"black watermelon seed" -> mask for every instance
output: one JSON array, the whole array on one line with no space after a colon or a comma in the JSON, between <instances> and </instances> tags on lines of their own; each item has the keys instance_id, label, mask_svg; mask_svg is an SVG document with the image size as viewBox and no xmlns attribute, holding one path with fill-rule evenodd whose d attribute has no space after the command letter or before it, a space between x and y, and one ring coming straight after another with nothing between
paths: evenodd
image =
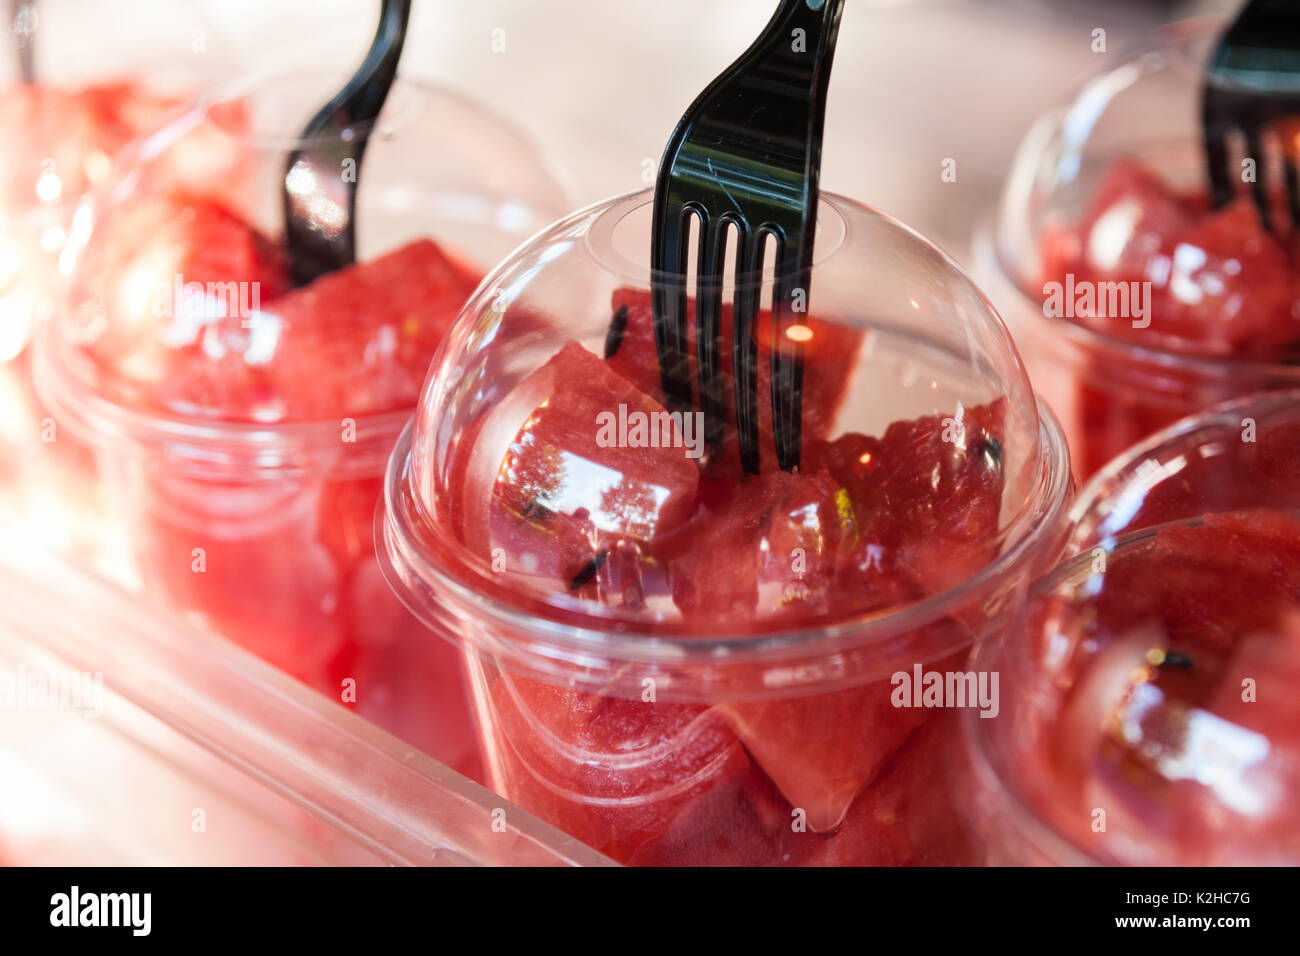
<instances>
[{"instance_id":1,"label":"black watermelon seed","mask_svg":"<svg viewBox=\"0 0 1300 956\"><path fill-rule=\"evenodd\" d=\"M604 357L606 361L616 355L620 348L625 334L629 311L627 305L622 305L614 313L607 334L605 344Z\"/></svg>"},{"instance_id":2,"label":"black watermelon seed","mask_svg":"<svg viewBox=\"0 0 1300 956\"><path fill-rule=\"evenodd\" d=\"M606 561L608 557L608 550L602 549L593 556L574 577L569 587L569 591L575 591L584 586L592 580Z\"/></svg>"}]
</instances>

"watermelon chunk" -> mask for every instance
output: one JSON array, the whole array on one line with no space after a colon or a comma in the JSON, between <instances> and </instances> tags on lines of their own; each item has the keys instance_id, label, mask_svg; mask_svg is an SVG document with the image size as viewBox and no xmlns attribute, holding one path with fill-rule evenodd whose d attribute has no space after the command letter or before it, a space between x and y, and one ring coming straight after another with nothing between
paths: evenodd
<instances>
[{"instance_id":1,"label":"watermelon chunk","mask_svg":"<svg viewBox=\"0 0 1300 956\"><path fill-rule=\"evenodd\" d=\"M1064 229L1048 232L1044 241L1044 275L1057 280L1082 265L1099 279L1144 276L1152 264L1152 258L1163 250L1168 237L1189 228L1195 220L1195 212L1156 174L1135 160L1122 159L1110 167L1093 195L1081 221Z\"/></svg>"},{"instance_id":2,"label":"watermelon chunk","mask_svg":"<svg viewBox=\"0 0 1300 956\"><path fill-rule=\"evenodd\" d=\"M1042 765L1053 770L1048 806L1059 811L1068 829L1079 825L1078 806L1106 806L1114 832L1140 835L1155 859L1198 865L1295 859L1296 815L1289 795L1300 782L1300 741L1297 737L1294 680L1300 678L1300 643L1296 639L1294 608L1300 588L1300 521L1285 513L1261 509L1231 514L1209 514L1194 523L1166 526L1115 549L1099 588L1081 600L1055 594L1045 606L1039 627L1054 637L1049 679L1064 690L1059 712L1041 730ZM1255 680L1254 701L1243 700L1243 678ZM1062 634L1070 637L1070 654L1060 654Z\"/></svg>"},{"instance_id":3,"label":"watermelon chunk","mask_svg":"<svg viewBox=\"0 0 1300 956\"><path fill-rule=\"evenodd\" d=\"M1203 194L1177 192L1134 159L1116 162L1107 172L1080 222L1046 231L1041 243L1044 282L1061 282L1071 273L1076 283L1151 282L1150 327L1133 328L1131 316L1079 315L1079 320L1108 332L1162 341L1170 347L1203 354L1274 359L1300 345L1300 327L1296 311L1300 304L1300 281L1297 277L1297 244L1265 231L1252 200L1244 195L1219 210L1210 210Z\"/></svg>"},{"instance_id":4,"label":"watermelon chunk","mask_svg":"<svg viewBox=\"0 0 1300 956\"><path fill-rule=\"evenodd\" d=\"M840 542L850 535L848 507L841 486L826 472L791 474L777 471L738 479L702 482L719 510L699 509L692 521L656 541L655 556L669 568L675 605L695 628L744 632L761 623L799 620L827 613L831 609L836 557Z\"/></svg>"},{"instance_id":5,"label":"watermelon chunk","mask_svg":"<svg viewBox=\"0 0 1300 956\"><path fill-rule=\"evenodd\" d=\"M745 774L731 776L687 805L657 837L642 844L630 860L633 865L668 866L803 866L970 865L978 861L978 851L965 830L946 771L953 730L949 715L931 716L890 756L877 779L862 792L845 818L833 832L820 832L799 826L798 813L755 765Z\"/></svg>"},{"instance_id":6,"label":"watermelon chunk","mask_svg":"<svg viewBox=\"0 0 1300 956\"><path fill-rule=\"evenodd\" d=\"M999 551L998 524L1004 483L1002 446L1004 402L891 424L881 439L855 434L811 445L808 466L819 470L792 475L774 472L709 488L712 506L667 539L655 554L670 567L674 599L687 622L700 630L743 632L773 621L809 622L826 615L846 615L910 603L953 586L987 564ZM859 791L923 719L924 711L894 708L888 680L862 686L767 701L729 703L718 708L754 758L793 806L806 810L810 827L823 833L838 826ZM936 621L926 646L958 647L971 637L959 620ZM933 667L959 664L963 652Z\"/></svg>"},{"instance_id":7,"label":"watermelon chunk","mask_svg":"<svg viewBox=\"0 0 1300 956\"><path fill-rule=\"evenodd\" d=\"M275 392L284 398L286 417L298 420L393 411L415 406L431 360L481 277L450 259L431 239L417 239L383 256L330 273L273 301L266 309L281 341L268 369Z\"/></svg>"},{"instance_id":8,"label":"watermelon chunk","mask_svg":"<svg viewBox=\"0 0 1300 956\"><path fill-rule=\"evenodd\" d=\"M747 773L749 760L735 738L709 709L701 706L636 700L553 685L502 672L491 681L490 700L495 720L497 770L505 779L505 790L520 805L615 859L627 861L642 844L661 833L685 808Z\"/></svg>"},{"instance_id":9,"label":"watermelon chunk","mask_svg":"<svg viewBox=\"0 0 1300 956\"><path fill-rule=\"evenodd\" d=\"M753 702L736 702L718 706L731 728L792 806L804 810L811 830L824 833L837 829L865 785L875 777L886 760L931 713L922 708L893 706L891 696L894 688L889 678L839 690ZM970 638L958 622L947 620L935 624L937 635L957 644ZM966 653L959 651L942 660L926 664L926 668L940 671L959 670Z\"/></svg>"},{"instance_id":10,"label":"watermelon chunk","mask_svg":"<svg viewBox=\"0 0 1300 956\"><path fill-rule=\"evenodd\" d=\"M950 750L954 743L953 714L930 715L887 760L871 783L861 791L838 831L829 840L811 832L800 836L800 851L793 861L803 866L971 866L979 861L979 850L968 835L947 769L953 765Z\"/></svg>"},{"instance_id":11,"label":"watermelon chunk","mask_svg":"<svg viewBox=\"0 0 1300 956\"><path fill-rule=\"evenodd\" d=\"M948 589L987 564L996 554L1004 483L1005 398L968 409L958 406L951 415L934 415L891 424L881 439L849 433L833 442L814 443L808 456L808 467L825 468L842 484L853 507L858 535L851 555L841 563L837 586L843 610L877 606L882 577L897 576L916 599ZM896 586L891 591L896 597L902 593Z\"/></svg>"},{"instance_id":12,"label":"watermelon chunk","mask_svg":"<svg viewBox=\"0 0 1300 956\"><path fill-rule=\"evenodd\" d=\"M479 277L450 259L429 239L417 240L372 261L352 265L285 294L288 285L277 246L219 203L204 197L175 195L122 212L96 262L82 272L89 277L81 307L83 324L90 328L107 325L92 347L107 379L129 394L131 402L189 416L263 422L325 420L405 409L415 404L430 361ZM190 285L200 294L173 292Z\"/></svg>"},{"instance_id":13,"label":"watermelon chunk","mask_svg":"<svg viewBox=\"0 0 1300 956\"><path fill-rule=\"evenodd\" d=\"M500 547L508 560L507 572L530 579L541 588L619 601L633 598L623 593L609 594L604 570L611 554L631 554L633 559L646 551L649 541L684 522L692 513L700 472L663 407L576 343L570 342L540 368L521 381L484 417L464 473L465 541L475 543L485 556ZM602 416L659 423L659 447L638 447L629 434L623 442L603 424Z\"/></svg>"},{"instance_id":14,"label":"watermelon chunk","mask_svg":"<svg viewBox=\"0 0 1300 956\"><path fill-rule=\"evenodd\" d=\"M259 373L242 357L238 345L248 337L238 307L268 302L288 287L277 247L228 208L205 197L179 194L112 209L101 226L103 241L89 247L77 274L82 278L74 296L79 305L73 318L89 340L89 351L101 369L105 386L124 402L192 414L218 413L234 401L230 394L242 391L241 408L258 395Z\"/></svg>"},{"instance_id":15,"label":"watermelon chunk","mask_svg":"<svg viewBox=\"0 0 1300 956\"><path fill-rule=\"evenodd\" d=\"M1275 629L1281 612L1293 605L1300 590L1300 520L1269 508L1233 514L1208 514L1196 524L1164 527L1147 550L1133 553L1126 562L1141 563L1142 573L1108 574L1097 602L1096 625L1115 634L1150 623L1188 652L1220 654L1232 648L1237 636ZM1171 671L1168 677L1184 679L1182 672Z\"/></svg>"},{"instance_id":16,"label":"watermelon chunk","mask_svg":"<svg viewBox=\"0 0 1300 956\"><path fill-rule=\"evenodd\" d=\"M847 394L863 333L845 324L806 316L799 323L804 350L804 382L802 406L802 435L805 447L811 441L827 437L835 423L835 418ZM606 344L606 359L614 370L662 404L664 397L655 346L650 292L625 288L617 290L612 297L613 318ZM705 475L712 478L740 476L741 472L732 381L733 331L732 307L729 303L722 306L719 363L723 385L725 431L721 449L706 461ZM757 384L761 473L776 469L770 404L771 314L764 310L752 327L757 343ZM694 336L694 300L688 301L687 322L692 331L689 347L693 389L697 384Z\"/></svg>"}]
</instances>

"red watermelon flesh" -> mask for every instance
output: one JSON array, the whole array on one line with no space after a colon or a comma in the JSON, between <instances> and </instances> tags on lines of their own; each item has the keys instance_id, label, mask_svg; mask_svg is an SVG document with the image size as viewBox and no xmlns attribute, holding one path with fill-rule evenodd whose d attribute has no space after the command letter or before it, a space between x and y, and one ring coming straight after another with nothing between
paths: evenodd
<instances>
[{"instance_id":1,"label":"red watermelon flesh","mask_svg":"<svg viewBox=\"0 0 1300 956\"><path fill-rule=\"evenodd\" d=\"M852 503L859 535L850 558L841 562L837 589L844 612L876 605L882 577L897 576L919 597L942 592L972 575L996 556L1004 481L1005 399L988 404L891 424L880 439L849 433L833 442L815 443L808 457L808 467L825 468L844 486Z\"/></svg>"},{"instance_id":2,"label":"red watermelon flesh","mask_svg":"<svg viewBox=\"0 0 1300 956\"><path fill-rule=\"evenodd\" d=\"M1140 562L1142 573L1107 574L1104 588L1096 599L1095 626L1117 634L1149 623L1191 652L1220 654L1231 649L1239 635L1274 629L1281 612L1294 605L1300 592L1300 520L1277 510L1262 509L1234 514L1207 514L1196 524L1162 527L1149 549L1110 563ZM1172 670L1168 678L1183 680L1189 675ZM1214 673L1213 669L1196 668L1202 674Z\"/></svg>"},{"instance_id":3,"label":"red watermelon flesh","mask_svg":"<svg viewBox=\"0 0 1300 956\"><path fill-rule=\"evenodd\" d=\"M499 547L507 560L506 571L526 577L545 590L572 593L609 600L622 600L622 595L606 595L603 571L612 553L639 555L653 539L687 520L695 501L700 472L671 426L660 432L660 447L638 447L603 428L602 416L641 416L667 426L668 416L663 407L610 370L606 364L572 341L541 367L518 383L484 418L464 473L464 536L486 554Z\"/></svg>"},{"instance_id":4,"label":"red watermelon flesh","mask_svg":"<svg viewBox=\"0 0 1300 956\"><path fill-rule=\"evenodd\" d=\"M1135 329L1132 316L1102 316L1100 307L1078 319L1110 333L1140 338L1180 350L1204 354L1273 359L1300 346L1300 275L1300 245L1294 237L1280 238L1264 229L1252 200L1244 195L1218 210L1210 210L1202 193L1179 193L1138 162L1129 158L1113 164L1095 193L1083 218L1078 223L1047 232L1043 240L1043 282L1062 282L1072 273L1075 283L1151 282L1150 326Z\"/></svg>"},{"instance_id":5,"label":"red watermelon flesh","mask_svg":"<svg viewBox=\"0 0 1300 956\"><path fill-rule=\"evenodd\" d=\"M718 708L754 758L793 806L805 810L810 829L826 833L838 827L860 792L871 783L884 762L931 713L923 708L894 706L892 680L884 679L859 686L826 692L779 698L769 701L728 703ZM966 653L962 651L925 665L926 670L959 670ZM957 622L946 621L934 626L943 629L954 643L969 639Z\"/></svg>"},{"instance_id":6,"label":"red watermelon flesh","mask_svg":"<svg viewBox=\"0 0 1300 956\"><path fill-rule=\"evenodd\" d=\"M1191 227L1198 213L1179 198L1159 176L1135 160L1126 159L1113 164L1092 196L1081 222L1068 228L1048 231L1043 241L1044 279L1060 281L1066 273L1083 264L1100 277L1144 276L1155 254L1159 254L1169 237Z\"/></svg>"},{"instance_id":7,"label":"red watermelon flesh","mask_svg":"<svg viewBox=\"0 0 1300 956\"><path fill-rule=\"evenodd\" d=\"M969 866L979 862L979 855L968 834L946 770L952 766L951 748L955 745L954 714L929 714L882 766L876 777L861 791L837 833L829 839L816 840L817 834L809 833L801 840L802 853L794 858L803 866Z\"/></svg>"},{"instance_id":8,"label":"red watermelon flesh","mask_svg":"<svg viewBox=\"0 0 1300 956\"><path fill-rule=\"evenodd\" d=\"M801 315L797 323L804 338L804 377L801 419L803 444L829 436L837 414L848 392L863 333L845 324ZM624 288L615 291L611 304L620 335L611 334L606 343L606 359L615 371L660 402L665 401L655 347L650 292ZM733 325L731 304L722 305L719 365L722 374L725 430L721 451L706 462L707 477L733 477L741 474L732 381ZM757 348L757 386L759 423L760 473L777 469L772 435L770 386L771 340L771 314L764 310L753 325ZM692 388L698 384L693 330L689 341ZM694 329L694 300L688 302L687 327Z\"/></svg>"},{"instance_id":9,"label":"red watermelon flesh","mask_svg":"<svg viewBox=\"0 0 1300 956\"><path fill-rule=\"evenodd\" d=\"M144 579L161 588L173 606L198 613L218 631L296 677L337 698L340 680L349 674L354 648L341 615L335 612L350 572L345 559L324 544L320 519L333 516L322 508L335 483L277 483L257 484L209 481L168 473L166 468L150 468L134 487L130 519Z\"/></svg>"},{"instance_id":10,"label":"red watermelon flesh","mask_svg":"<svg viewBox=\"0 0 1300 956\"><path fill-rule=\"evenodd\" d=\"M953 733L950 715L930 715L892 754L875 780L863 790L839 826L831 832L818 832L802 825L799 813L755 765L745 774L735 776L689 803L656 838L643 843L629 861L635 865L666 866L801 866L972 865L979 856L966 832L946 772Z\"/></svg>"},{"instance_id":11,"label":"red watermelon flesh","mask_svg":"<svg viewBox=\"0 0 1300 956\"><path fill-rule=\"evenodd\" d=\"M795 851L794 812L771 781L756 764L750 763L745 772L729 775L716 786L687 803L651 839L645 840L627 862L637 866L774 866L792 864Z\"/></svg>"},{"instance_id":12,"label":"red watermelon flesh","mask_svg":"<svg viewBox=\"0 0 1300 956\"><path fill-rule=\"evenodd\" d=\"M489 695L494 719L496 770L504 779L504 790L520 805L615 859L627 861L642 844L663 831L678 814L711 792L746 774L749 762L742 747L711 711L701 706L638 700L562 687L502 672L492 679Z\"/></svg>"},{"instance_id":13,"label":"red watermelon flesh","mask_svg":"<svg viewBox=\"0 0 1300 956\"><path fill-rule=\"evenodd\" d=\"M881 440L855 434L814 445L810 463L821 470L793 475L773 473L734 482L728 495L713 489L715 511L705 511L670 537L655 554L670 567L675 601L689 624L710 633L738 632L783 619L805 623L830 613L845 615L910 603L948 588L983 567L996 555L1003 482L1001 445L1003 405L1003 401L891 425ZM720 708L749 751L792 804L807 811L810 825L821 832L836 827L857 793L920 720L919 711L892 707L887 680L868 685L771 701L728 704ZM959 647L971 638L959 620L947 619L935 623L927 647ZM795 547L803 549L804 574L793 574Z\"/></svg>"},{"instance_id":14,"label":"red watermelon flesh","mask_svg":"<svg viewBox=\"0 0 1300 956\"><path fill-rule=\"evenodd\" d=\"M1070 821L1078 801L1109 801L1113 827L1166 841L1188 865L1227 863L1236 853L1300 853L1300 845L1280 850L1296 831L1291 801L1280 796L1300 785L1300 742L1296 735L1294 681L1300 674L1300 644L1295 640L1294 610L1300 588L1300 520L1279 511L1261 509L1231 514L1207 514L1194 523L1161 527L1152 537L1118 548L1109 562L1099 592L1048 617L1072 641L1073 655L1060 661L1057 683L1067 688L1055 734L1047 735L1043 765L1052 767L1058 803ZM1242 701L1244 677L1255 679L1255 702ZM1106 670L1115 654L1127 654L1131 662ZM1259 804L1242 810L1242 794Z\"/></svg>"},{"instance_id":15,"label":"red watermelon flesh","mask_svg":"<svg viewBox=\"0 0 1300 956\"><path fill-rule=\"evenodd\" d=\"M430 239L417 239L378 258L330 273L277 299L265 309L277 321L280 343L269 367L273 389L284 397L286 417L301 420L402 410L415 406L431 360L481 277L447 257Z\"/></svg>"},{"instance_id":16,"label":"red watermelon flesh","mask_svg":"<svg viewBox=\"0 0 1300 956\"><path fill-rule=\"evenodd\" d=\"M178 195L111 209L101 226L103 241L88 248L78 270L82 283L73 293L79 304L73 318L89 339L89 351L99 366L105 390L124 402L192 414L220 414L230 405L238 411L264 399L265 376L239 352L239 344L249 336L238 313L242 304L268 303L288 286L277 247L231 210L203 196Z\"/></svg>"},{"instance_id":17,"label":"red watermelon flesh","mask_svg":"<svg viewBox=\"0 0 1300 956\"><path fill-rule=\"evenodd\" d=\"M172 261L173 274L183 276L186 283L239 283L237 308L230 308L233 298L210 298L186 321L152 318L152 326L137 330L117 368L148 377L148 402L174 413L233 421L299 421L328 420L407 409L415 404L430 362L478 278L450 260L429 239L417 240L377 259L331 273L302 288L280 295L286 285L275 248L220 206L204 201L187 201L175 211L188 226L173 248L190 251L182 262Z\"/></svg>"},{"instance_id":18,"label":"red watermelon flesh","mask_svg":"<svg viewBox=\"0 0 1300 956\"><path fill-rule=\"evenodd\" d=\"M714 632L747 632L758 623L799 621L830 612L836 555L841 542L852 532L841 486L827 473L787 473L778 471L737 479L704 482L719 510L698 509L693 520L657 540L654 554L669 569L674 603L693 627L707 627Z\"/></svg>"}]
</instances>

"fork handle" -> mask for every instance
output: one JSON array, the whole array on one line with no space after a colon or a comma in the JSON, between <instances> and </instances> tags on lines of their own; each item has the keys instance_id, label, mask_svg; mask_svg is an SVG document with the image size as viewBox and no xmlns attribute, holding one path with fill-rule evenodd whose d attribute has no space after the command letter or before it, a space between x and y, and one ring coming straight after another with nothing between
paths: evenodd
<instances>
[{"instance_id":1,"label":"fork handle","mask_svg":"<svg viewBox=\"0 0 1300 956\"><path fill-rule=\"evenodd\" d=\"M825 112L818 109L809 110L809 104L823 101L829 81L829 62L833 52L845 0L784 0L760 35L727 73L742 69L764 78L767 94L778 102L776 123L771 113L763 117L761 136L750 134L755 106L741 98L729 97L723 83L706 88L695 104L706 108L711 116L727 118L717 126L719 138L783 155L803 155L811 131L813 142L819 145ZM810 157L810 172L815 172L820 166L820 150Z\"/></svg>"},{"instance_id":2,"label":"fork handle","mask_svg":"<svg viewBox=\"0 0 1300 956\"><path fill-rule=\"evenodd\" d=\"M382 0L381 13L374 40L356 76L367 76L367 81L361 84L357 91L360 95L351 118L353 122L372 121L377 118L396 74L398 63L402 54L410 13L411 0Z\"/></svg>"}]
</instances>

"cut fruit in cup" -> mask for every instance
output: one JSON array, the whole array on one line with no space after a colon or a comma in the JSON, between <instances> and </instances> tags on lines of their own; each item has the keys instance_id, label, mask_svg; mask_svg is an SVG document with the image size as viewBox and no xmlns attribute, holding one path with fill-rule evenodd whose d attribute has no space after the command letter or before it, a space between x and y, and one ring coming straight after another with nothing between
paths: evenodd
<instances>
[{"instance_id":1,"label":"cut fruit in cup","mask_svg":"<svg viewBox=\"0 0 1300 956\"><path fill-rule=\"evenodd\" d=\"M1260 391L1300 389L1300 243L1292 228L1265 229L1252 192L1274 207L1273 222L1287 223L1285 177L1260 156L1257 184L1249 156L1229 202L1216 209L1210 200L1202 114L1203 74L1227 25L1206 19L1167 25L1123 57L1107 59L1068 100L1045 111L1026 136L1012 164L1000 202L976 235L976 275L1008 322L1035 386L1063 422L1078 476L1085 480L1126 449L1181 419L1224 401ZM1292 141L1293 128L1267 123L1255 131L1264 141Z\"/></svg>"},{"instance_id":2,"label":"cut fruit in cup","mask_svg":"<svg viewBox=\"0 0 1300 956\"><path fill-rule=\"evenodd\" d=\"M1300 860L1296 829L1300 816L1300 742L1295 733L1296 699L1292 688L1300 658L1296 626L1300 587L1300 518L1294 510L1300 479L1278 475L1275 464L1293 453L1300 394L1281 393L1245 398L1176 424L1118 459L1083 489L1067 537L1067 560L1037 584L1022 620L975 654L979 667L1003 673L1002 717L994 722L966 718L966 758L981 811L975 822L1005 850L1006 862L1103 863L1117 865L1288 865ZM1250 442L1242 438L1242 421L1253 423Z\"/></svg>"},{"instance_id":3,"label":"cut fruit in cup","mask_svg":"<svg viewBox=\"0 0 1300 956\"><path fill-rule=\"evenodd\" d=\"M804 370L801 425L804 444L827 437L843 402L863 336L861 329L808 316L786 329L785 334L802 347ZM613 292L611 325L604 344L604 356L613 369L644 392L662 403L664 399L655 342L650 292L623 287ZM751 332L756 348L760 472L775 469L771 411L768 397L771 393L772 330L770 310L760 311ZM711 478L738 477L742 472L737 441L735 400L730 378L724 376L724 387L718 388L722 406L723 441L718 449L710 449L705 475ZM735 345L732 306L728 303L721 307L717 356L720 369L732 369ZM696 337L696 306L694 298L688 300L686 321L692 334L688 338L689 362L693 379L698 383L698 341Z\"/></svg>"},{"instance_id":4,"label":"cut fruit in cup","mask_svg":"<svg viewBox=\"0 0 1300 956\"><path fill-rule=\"evenodd\" d=\"M339 141L366 139L366 180L356 204L357 262L293 289L287 273L282 199L286 159L308 117L343 83L335 73L252 74L188 103L124 153L72 238L68 305L42 334L37 384L59 422L94 446L113 505L125 518L136 577L149 598L185 612L336 701L374 720L456 769L481 777L458 654L427 639L384 582L375 558L373 521L387 455L416 404L431 362L486 267L562 211L567 201L530 143L479 105L411 80L397 80L378 122L334 132ZM239 156L238 175L202 177L194 159ZM430 141L446 128L459 131L454 144Z\"/></svg>"},{"instance_id":5,"label":"cut fruit in cup","mask_svg":"<svg viewBox=\"0 0 1300 956\"><path fill-rule=\"evenodd\" d=\"M463 652L491 783L499 792L623 862L650 865L843 865L975 862L979 851L965 836L946 771L957 702L898 693L898 682L923 671L954 684L973 642L1003 627L1035 573L1055 558L1058 525L1070 491L1068 461L1050 416L1042 417L1006 333L977 290L939 250L887 218L841 197L822 196L827 251L816 264L804 336L803 445L799 468L777 470L768 410L757 474L740 472L728 310L722 312L720 436L709 432L703 409L666 407L650 305L648 194L641 192L579 211L532 239L493 272L466 305L426 385L418 413L390 460L379 534L382 567L399 596L430 630ZM767 410L770 351L766 319L758 321L757 407Z\"/></svg>"}]
</instances>

